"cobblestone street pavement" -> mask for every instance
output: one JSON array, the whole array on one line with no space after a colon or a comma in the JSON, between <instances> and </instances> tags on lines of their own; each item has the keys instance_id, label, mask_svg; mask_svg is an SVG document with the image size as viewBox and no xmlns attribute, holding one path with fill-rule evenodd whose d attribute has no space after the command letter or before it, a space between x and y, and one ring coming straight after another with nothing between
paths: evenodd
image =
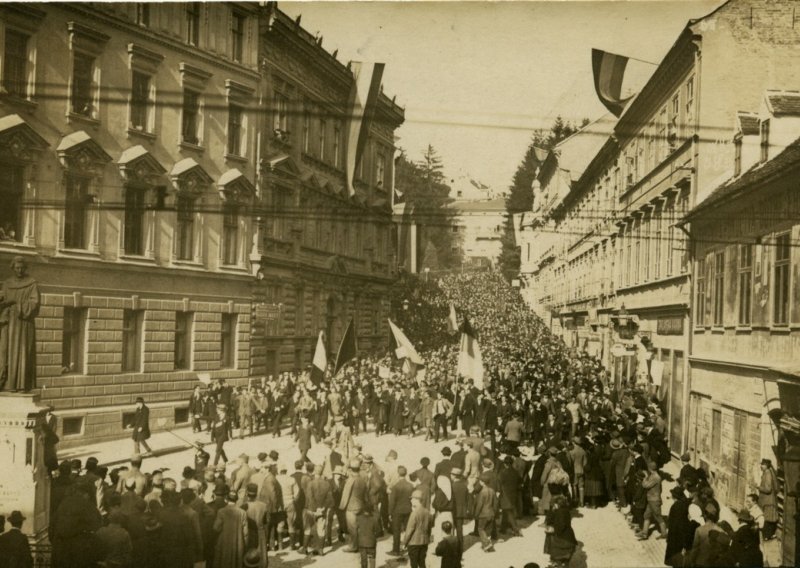
<instances>
[{"instance_id":1,"label":"cobblestone street pavement","mask_svg":"<svg viewBox=\"0 0 800 568\"><path fill-rule=\"evenodd\" d=\"M584 547L576 553L585 555L586 565L593 567L662 567L665 541L656 539L654 534L649 541L639 542L629 528L624 517L612 504L602 509L581 509L572 522L576 535ZM550 563L543 551L545 534L540 517L531 523L529 518L524 520L521 538L514 538L496 543L494 553L483 553L477 537L467 537L464 568L521 568L525 562L535 561L543 568ZM418 468L420 457L429 456L432 468L441 458L442 442L425 441L421 435L411 438L389 435L376 438L372 432L355 437L382 467L388 450L394 449L399 453L398 464L406 465L410 472ZM276 450L290 469L300 454L288 434L276 439L267 434L250 438L232 440L226 444L226 452L231 460L245 451L253 460L258 452ZM143 466L145 472L164 467L170 468L164 475L179 478L182 467L193 462L193 451L189 448L178 450L181 441L165 431L153 435L151 446L157 454L169 448L176 450L168 454L145 459ZM324 557L306 557L294 551L270 552L270 567L298 568L306 566L355 567L359 565L358 555L345 553L339 545L332 550L327 549ZM97 456L101 463L115 463L127 458L132 450L132 441L122 440L62 451L59 458ZM409 566L407 560L388 556L392 537L386 536L378 542L377 567ZM174 431L189 441L209 441L206 434L194 434L188 429ZM322 462L321 447L316 446L309 453L310 460ZM438 566L440 561L429 548L428 566ZM672 485L665 483L664 514L672 504L666 489ZM205 448L213 456L213 445ZM237 466L230 464L227 475Z\"/></svg>"}]
</instances>

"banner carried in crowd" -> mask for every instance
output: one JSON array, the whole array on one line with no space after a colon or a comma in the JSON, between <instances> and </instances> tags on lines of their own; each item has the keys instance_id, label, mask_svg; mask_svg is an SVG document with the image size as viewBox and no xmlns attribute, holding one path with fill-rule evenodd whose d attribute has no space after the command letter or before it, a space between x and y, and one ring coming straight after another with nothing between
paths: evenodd
<instances>
[{"instance_id":1,"label":"banner carried in crowd","mask_svg":"<svg viewBox=\"0 0 800 568\"><path fill-rule=\"evenodd\" d=\"M473 380L476 387L482 390L484 379L484 370L482 358L477 336L468 319L465 316L460 331L462 331L457 370L458 374L466 378Z\"/></svg>"},{"instance_id":2,"label":"banner carried in crowd","mask_svg":"<svg viewBox=\"0 0 800 568\"><path fill-rule=\"evenodd\" d=\"M324 376L325 371L327 368L327 356L323 338L324 332L320 330L313 361L310 378L314 385L319 386Z\"/></svg>"},{"instance_id":3,"label":"banner carried in crowd","mask_svg":"<svg viewBox=\"0 0 800 568\"><path fill-rule=\"evenodd\" d=\"M398 359L409 359L416 365L423 365L424 361L418 353L411 342L400 328L390 319L387 319L397 347L395 353Z\"/></svg>"},{"instance_id":4,"label":"banner carried in crowd","mask_svg":"<svg viewBox=\"0 0 800 568\"><path fill-rule=\"evenodd\" d=\"M449 333L453 334L457 333L459 328L458 323L456 312L454 304L451 301L449 308L449 313L447 321L447 327Z\"/></svg>"},{"instance_id":5,"label":"banner carried in crowd","mask_svg":"<svg viewBox=\"0 0 800 568\"><path fill-rule=\"evenodd\" d=\"M342 338L337 355L334 367L333 375L336 376L341 368L349 361L355 358L357 353L357 348L356 337L353 320L352 317Z\"/></svg>"}]
</instances>

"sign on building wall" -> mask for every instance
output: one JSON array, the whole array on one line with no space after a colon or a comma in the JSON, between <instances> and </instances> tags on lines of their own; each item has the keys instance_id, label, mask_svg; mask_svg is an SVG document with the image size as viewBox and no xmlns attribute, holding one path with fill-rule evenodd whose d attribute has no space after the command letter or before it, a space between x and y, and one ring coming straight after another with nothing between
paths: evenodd
<instances>
[{"instance_id":1,"label":"sign on building wall","mask_svg":"<svg viewBox=\"0 0 800 568\"><path fill-rule=\"evenodd\" d=\"M657 326L656 331L658 335L683 335L684 331L684 319L681 315L676 317L659 317L657 321Z\"/></svg>"}]
</instances>

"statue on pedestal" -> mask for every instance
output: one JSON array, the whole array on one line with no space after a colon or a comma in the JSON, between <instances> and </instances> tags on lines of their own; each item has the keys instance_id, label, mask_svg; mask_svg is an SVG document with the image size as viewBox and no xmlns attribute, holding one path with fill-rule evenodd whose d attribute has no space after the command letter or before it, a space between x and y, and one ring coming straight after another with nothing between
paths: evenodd
<instances>
[{"instance_id":1,"label":"statue on pedestal","mask_svg":"<svg viewBox=\"0 0 800 568\"><path fill-rule=\"evenodd\" d=\"M28 392L35 388L36 370L36 352L35 319L39 311L40 299L37 282L27 275L27 263L23 257L15 256L11 263L13 275L4 281L0 293L0 391Z\"/></svg>"}]
</instances>

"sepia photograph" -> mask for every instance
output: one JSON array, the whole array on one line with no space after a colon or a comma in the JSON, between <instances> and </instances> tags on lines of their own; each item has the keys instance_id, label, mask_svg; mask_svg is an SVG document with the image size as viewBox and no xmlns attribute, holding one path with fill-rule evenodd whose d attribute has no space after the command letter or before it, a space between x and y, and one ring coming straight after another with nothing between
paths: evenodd
<instances>
[{"instance_id":1,"label":"sepia photograph","mask_svg":"<svg viewBox=\"0 0 800 568\"><path fill-rule=\"evenodd\" d=\"M800 0L411 0L123 2L0 2L0 568L660 568L800 566L800 249L800 73Z\"/></svg>"}]
</instances>

